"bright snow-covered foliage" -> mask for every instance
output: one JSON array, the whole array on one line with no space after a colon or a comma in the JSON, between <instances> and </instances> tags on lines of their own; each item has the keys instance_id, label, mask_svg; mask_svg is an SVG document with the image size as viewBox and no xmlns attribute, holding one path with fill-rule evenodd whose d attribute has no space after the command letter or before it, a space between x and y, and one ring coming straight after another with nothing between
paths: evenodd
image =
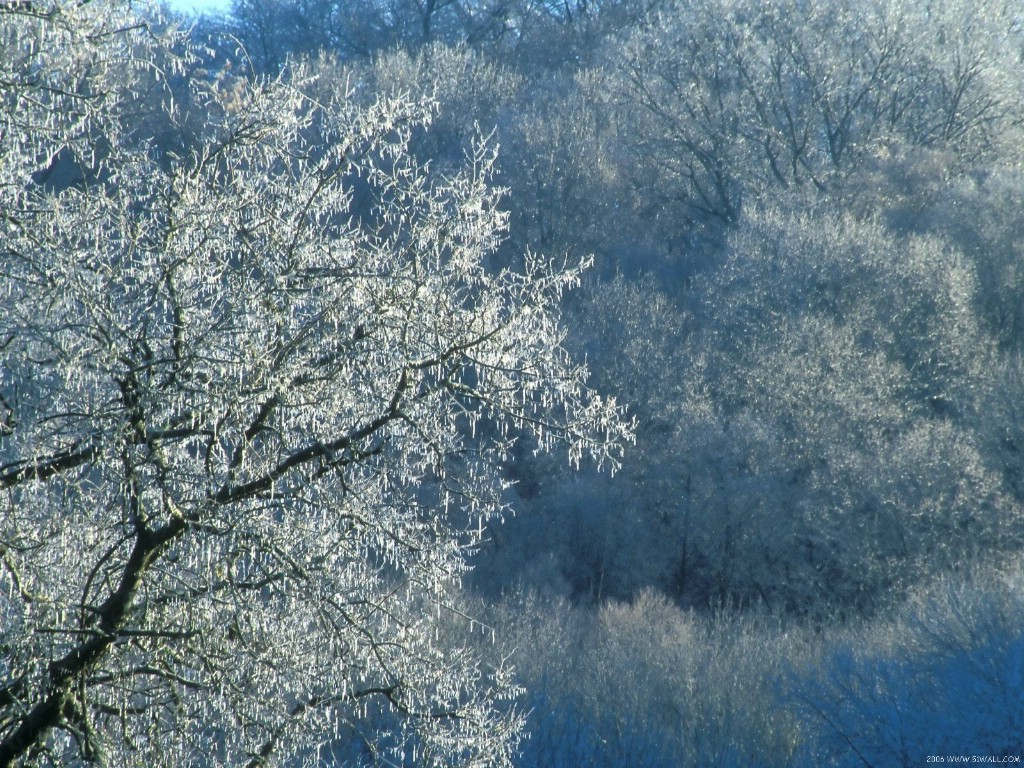
<instances>
[{"instance_id":1,"label":"bright snow-covered foliage","mask_svg":"<svg viewBox=\"0 0 1024 768\"><path fill-rule=\"evenodd\" d=\"M574 459L612 460L625 431L614 404L594 396L563 349L555 304L581 270L528 255L523 270L484 269L507 224L489 180L494 151L482 141L469 148L463 171L433 179L405 151L412 133L429 129L433 105L394 97L357 108L342 88L312 101L311 74L299 65L275 80L189 77L192 53L181 36L137 17L128 3L61 3L0 8L0 564L0 766L99 759L122 765L231 765L315 761L337 740L415 757L417 765L503 765L509 759L521 718L505 702L514 690L504 669L482 669L469 654L436 643L433 625L483 523L501 512L499 465L515 435L526 430L545 448L563 441ZM162 84L183 76L204 117L190 150L158 156L145 126L189 120ZM373 723L388 722L402 731L378 740Z\"/></svg>"}]
</instances>

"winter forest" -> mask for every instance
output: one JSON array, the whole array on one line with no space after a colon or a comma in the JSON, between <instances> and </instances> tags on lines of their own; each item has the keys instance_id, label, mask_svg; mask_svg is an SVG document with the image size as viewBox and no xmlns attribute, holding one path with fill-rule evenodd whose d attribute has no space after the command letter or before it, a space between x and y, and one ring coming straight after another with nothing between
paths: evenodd
<instances>
[{"instance_id":1,"label":"winter forest","mask_svg":"<svg viewBox=\"0 0 1024 768\"><path fill-rule=\"evenodd\" d=\"M962 762L1015 764L1024 759L1024 10L1012 0L234 0L228 13L185 17L160 4L122 0L31 0L0 3L0 766L259 766L571 768L880 768Z\"/></svg>"}]
</instances>

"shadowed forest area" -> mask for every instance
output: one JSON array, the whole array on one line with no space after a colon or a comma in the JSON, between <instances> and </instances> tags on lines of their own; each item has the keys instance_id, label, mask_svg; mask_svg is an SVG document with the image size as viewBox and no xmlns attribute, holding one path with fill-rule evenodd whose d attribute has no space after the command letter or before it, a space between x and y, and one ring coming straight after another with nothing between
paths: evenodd
<instances>
[{"instance_id":1,"label":"shadowed forest area","mask_svg":"<svg viewBox=\"0 0 1024 768\"><path fill-rule=\"evenodd\" d=\"M228 117L248 84L285 80L308 101L374 114L383 100L415 105L417 113L395 115L380 136L401 135L408 170L384 149L346 183L348 211L359 221L449 188L459 201L457 228L491 207L501 215L486 234L481 276L529 275L540 285L549 273L534 266L539 253L570 276L539 300L511 276L507 295L544 308L552 324L527 325L502 350L543 338L555 362L517 362L520 381L571 379L570 359L586 365L586 385L617 404L623 429L604 427L625 449L549 452L547 422L534 411L507 419L461 404L450 422L465 439L434 467L427 458L401 497L460 532L459 565L441 569L448 601L430 630L440 647L468 647L486 670L510 671L499 709L516 713L505 762L455 750L449 764L600 768L918 766L935 757L976 756L1013 764L1024 758L1024 19L1018 2L951 0L233 0L230 15L179 20L195 47L183 70L166 80L181 119L170 123L148 113L143 93L133 129L168 167L210 141L206 107L186 85L203 81ZM456 350L470 362L454 384L455 402L518 402L498 363L455 340L430 365ZM331 739L319 758L328 765L434 765L412 750L386 762L367 740ZM496 472L492 515L463 499L460 471L476 479L474 440L493 439L503 446L480 460ZM384 744L406 708L387 692L385 705L360 711ZM379 338L374 314L385 303L351 294L367 317L343 331L354 345ZM587 411L575 399L537 390L559 425ZM332 139L334 127L314 116L295 130L310 146ZM454 275L453 314L484 306ZM372 237L403 248L419 235L388 238L401 227L385 216ZM76 183L57 162L42 183L56 188ZM366 445L352 462L390 451L386 437ZM462 174L494 185L471 195ZM360 499L358 482L344 481L338 493ZM11 487L26 472L11 462ZM342 162L362 151L353 139Z\"/></svg>"}]
</instances>

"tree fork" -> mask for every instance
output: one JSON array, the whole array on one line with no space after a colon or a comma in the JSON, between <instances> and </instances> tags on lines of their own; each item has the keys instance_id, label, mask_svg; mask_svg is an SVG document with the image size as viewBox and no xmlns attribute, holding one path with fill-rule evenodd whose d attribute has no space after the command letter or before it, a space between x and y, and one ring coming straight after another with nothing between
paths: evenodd
<instances>
[{"instance_id":1,"label":"tree fork","mask_svg":"<svg viewBox=\"0 0 1024 768\"><path fill-rule=\"evenodd\" d=\"M133 598L148 569L166 546L184 533L188 525L184 517L178 515L156 530L140 529L117 588L97 610L102 634L79 644L62 658L50 664L49 693L22 718L18 727L0 743L0 768L8 768L15 765L15 761L43 739L48 731L59 724L75 680L102 659L122 628Z\"/></svg>"}]
</instances>

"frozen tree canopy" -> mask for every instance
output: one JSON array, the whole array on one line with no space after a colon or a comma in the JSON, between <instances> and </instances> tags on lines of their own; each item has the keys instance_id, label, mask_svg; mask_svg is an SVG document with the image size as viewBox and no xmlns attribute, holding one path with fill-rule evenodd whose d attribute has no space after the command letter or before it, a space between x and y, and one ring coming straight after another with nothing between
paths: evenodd
<instances>
[{"instance_id":1,"label":"frozen tree canopy","mask_svg":"<svg viewBox=\"0 0 1024 768\"><path fill-rule=\"evenodd\" d=\"M429 129L434 105L397 97L358 106L340 83L319 83L301 64L273 79L249 80L199 71L185 36L135 16L130 3L62 3L0 7L0 762L1 766L104 761L112 765L231 765L314 762L340 740L415 756L419 765L505 765L522 717L507 701L514 689L504 668L482 668L471 655L437 641L449 586L457 582L482 525L502 511L500 464L516 436L531 434L541 448L565 444L572 460L614 461L627 430L614 404L587 390L585 369L565 354L555 305L583 268L527 254L516 268L485 265L507 227L490 175L495 149L482 140L467 148L464 169L443 179L429 176L406 150L411 136ZM188 147L158 154L151 136L164 124L195 124ZM169 84L184 82L190 101L174 100Z\"/></svg>"}]
</instances>

